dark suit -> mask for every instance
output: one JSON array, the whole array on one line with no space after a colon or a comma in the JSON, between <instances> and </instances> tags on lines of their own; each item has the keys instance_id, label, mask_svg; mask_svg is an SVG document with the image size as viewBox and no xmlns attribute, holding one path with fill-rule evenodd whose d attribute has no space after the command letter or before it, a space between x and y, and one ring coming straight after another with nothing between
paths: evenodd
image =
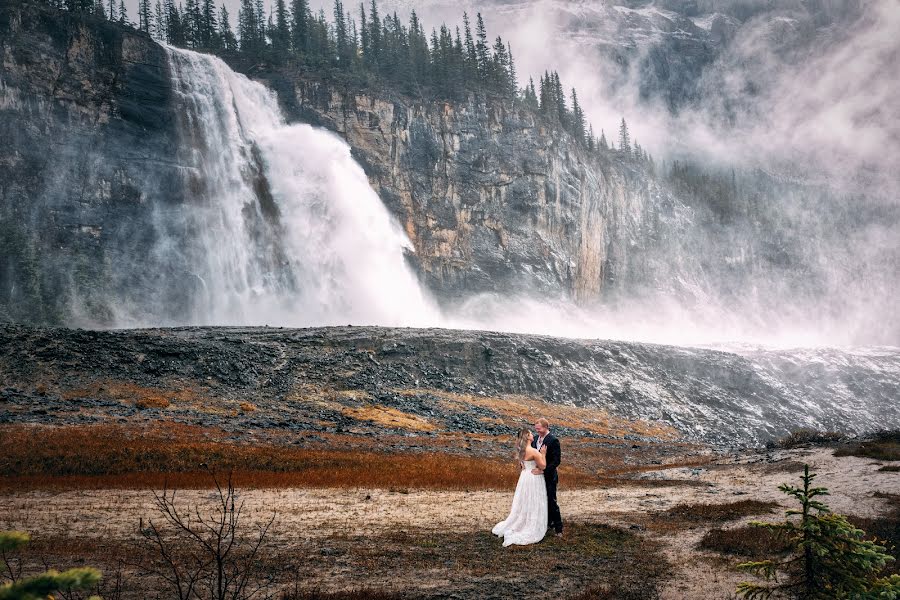
<instances>
[{"instance_id":1,"label":"dark suit","mask_svg":"<svg viewBox=\"0 0 900 600\"><path fill-rule=\"evenodd\" d=\"M545 458L547 463L544 472L548 501L548 527L552 527L557 533L562 532L563 525L559 507L557 501L558 476L557 469L561 461L561 453L560 442L549 432L543 441L543 445L547 447ZM532 447L537 448L538 439L536 436L532 443Z\"/></svg>"}]
</instances>

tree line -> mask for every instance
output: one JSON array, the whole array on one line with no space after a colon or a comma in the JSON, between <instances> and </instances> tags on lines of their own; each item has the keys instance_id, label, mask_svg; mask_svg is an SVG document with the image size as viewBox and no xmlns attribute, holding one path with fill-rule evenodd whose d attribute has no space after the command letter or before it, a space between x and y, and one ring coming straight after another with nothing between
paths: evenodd
<instances>
[{"instance_id":1,"label":"tree line","mask_svg":"<svg viewBox=\"0 0 900 600\"><path fill-rule=\"evenodd\" d=\"M621 121L617 148L602 130L598 138L587 119L573 87L568 98L557 71L544 72L536 86L532 77L520 90L512 47L498 35L491 43L482 15L478 12L473 23L464 11L461 26L432 28L429 35L414 9L404 24L396 14L382 15L376 1L362 2L351 11L339 0L335 0L331 16L322 9L313 14L307 0L274 0L268 13L262 0L240 0L236 32L232 27L232 18L224 4L217 8L214 0L138 0L137 23L130 20L123 0L42 0L58 8L94 14L139 29L172 46L281 65L295 65L311 69L329 77L348 78L363 82L385 80L405 93L420 95L429 92L439 97L459 99L471 92L500 96L527 107L563 129L592 153L615 155L651 165L653 160L630 135L624 117Z\"/></svg>"}]
</instances>

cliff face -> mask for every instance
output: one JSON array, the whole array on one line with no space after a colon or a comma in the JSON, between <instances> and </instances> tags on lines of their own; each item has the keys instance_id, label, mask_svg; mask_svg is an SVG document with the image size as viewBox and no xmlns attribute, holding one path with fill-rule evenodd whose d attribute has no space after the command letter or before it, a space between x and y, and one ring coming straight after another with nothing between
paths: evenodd
<instances>
[{"instance_id":1,"label":"cliff face","mask_svg":"<svg viewBox=\"0 0 900 600\"><path fill-rule=\"evenodd\" d=\"M10 2L0 6L0 140L0 315L0 319L45 323L109 323L114 316L105 297L116 296L122 301L151 292L129 281L126 274L153 266L145 251L152 246L152 213L160 208L158 201L178 202L181 196L170 158L176 149L167 60L164 48L130 29L89 17L79 17L37 6Z\"/></svg>"},{"instance_id":2,"label":"cliff face","mask_svg":"<svg viewBox=\"0 0 900 600\"><path fill-rule=\"evenodd\" d=\"M479 292L530 292L553 297L566 296L583 303L598 300L609 283L631 268L629 246L653 237L651 213L657 212L661 193L651 179L629 167L590 156L565 133L541 123L534 114L497 99L468 98L465 102L429 102L337 90L322 83L267 77L269 84L279 91L284 108L292 117L326 127L345 138L383 201L399 219L414 245L417 261L429 287L446 299Z\"/></svg>"},{"instance_id":3,"label":"cliff face","mask_svg":"<svg viewBox=\"0 0 900 600\"><path fill-rule=\"evenodd\" d=\"M147 323L168 324L192 322L190 296L198 294L198 277L184 258L191 248L171 248L171 239L190 239L191 225L171 216L203 195L190 155L206 151L188 136L165 49L143 34L100 19L56 11L35 4L12 2L0 7L0 136L7 141L0 149L0 319L36 323L97 326L121 325L120 313L139 314L148 306L165 308L148 316ZM416 251L408 257L435 296L450 303L473 293L530 294L589 303L607 295L624 282L652 279L647 250L673 228L664 223L675 205L650 177L634 166L589 155L567 135L505 100L476 98L456 103L415 100L385 92L348 91L290 73L255 74L276 90L288 118L322 126L345 138L378 194L408 234Z\"/></svg>"}]
</instances>

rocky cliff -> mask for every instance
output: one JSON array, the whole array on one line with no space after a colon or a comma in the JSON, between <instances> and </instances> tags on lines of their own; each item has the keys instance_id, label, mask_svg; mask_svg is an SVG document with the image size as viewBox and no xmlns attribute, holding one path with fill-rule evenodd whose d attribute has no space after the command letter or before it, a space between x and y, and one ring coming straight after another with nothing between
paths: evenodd
<instances>
[{"instance_id":1,"label":"rocky cliff","mask_svg":"<svg viewBox=\"0 0 900 600\"><path fill-rule=\"evenodd\" d=\"M165 323L190 322L184 296L197 285L189 270L161 254L159 217L194 199L197 183L183 149L194 142L185 138L174 96L166 50L145 35L106 21L53 10L27 3L7 3L0 11L0 46L4 55L0 81L0 131L9 142L0 149L0 216L5 260L0 263L0 318L27 322L108 326L117 323L117 307L153 304L171 307ZM599 299L612 282L634 279L628 273L646 268L638 258L649 242L661 236L659 214L674 207L639 167L597 158L532 113L503 100L473 97L453 103L340 87L284 70L249 74L276 89L288 118L320 125L340 134L348 143L381 198L405 229L416 251L409 258L438 299L453 300L477 292L526 293L569 298L585 303Z\"/></svg>"},{"instance_id":2,"label":"rocky cliff","mask_svg":"<svg viewBox=\"0 0 900 600\"><path fill-rule=\"evenodd\" d=\"M128 27L29 4L5 3L0 8L0 140L0 310L0 318L29 322L109 324L113 319L108 298L128 299L158 293L133 273L153 268L153 259L146 252L153 244L151 223L154 212L182 199L178 166L171 160L177 148L166 52L158 44Z\"/></svg>"},{"instance_id":3,"label":"rocky cliff","mask_svg":"<svg viewBox=\"0 0 900 600\"><path fill-rule=\"evenodd\" d=\"M345 138L384 202L401 221L415 248L415 257L430 287L451 299L478 292L531 293L554 297L565 296L584 303L598 300L607 285L629 269L633 246L644 246L659 233L657 216L665 203L671 211L674 207L652 179L640 168L596 156L532 112L501 99L470 96L463 102L432 101L339 88L311 80L265 74L260 76L277 90L289 115L326 127Z\"/></svg>"}]
</instances>

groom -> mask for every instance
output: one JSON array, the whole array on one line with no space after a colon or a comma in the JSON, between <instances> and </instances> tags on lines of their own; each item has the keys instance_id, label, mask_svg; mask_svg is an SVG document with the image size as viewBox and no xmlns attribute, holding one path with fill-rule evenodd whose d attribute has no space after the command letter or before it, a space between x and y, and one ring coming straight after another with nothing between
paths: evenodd
<instances>
[{"instance_id":1,"label":"groom","mask_svg":"<svg viewBox=\"0 0 900 600\"><path fill-rule=\"evenodd\" d=\"M548 527L554 528L557 537L562 537L563 525L559 507L557 501L558 476L557 471L561 458L560 442L550 433L548 420L544 418L540 418L533 424L538 435L532 442L532 446L539 451L543 446L547 446L546 459L546 466L543 470L536 468L531 471L535 474L544 473L548 504Z\"/></svg>"}]
</instances>

